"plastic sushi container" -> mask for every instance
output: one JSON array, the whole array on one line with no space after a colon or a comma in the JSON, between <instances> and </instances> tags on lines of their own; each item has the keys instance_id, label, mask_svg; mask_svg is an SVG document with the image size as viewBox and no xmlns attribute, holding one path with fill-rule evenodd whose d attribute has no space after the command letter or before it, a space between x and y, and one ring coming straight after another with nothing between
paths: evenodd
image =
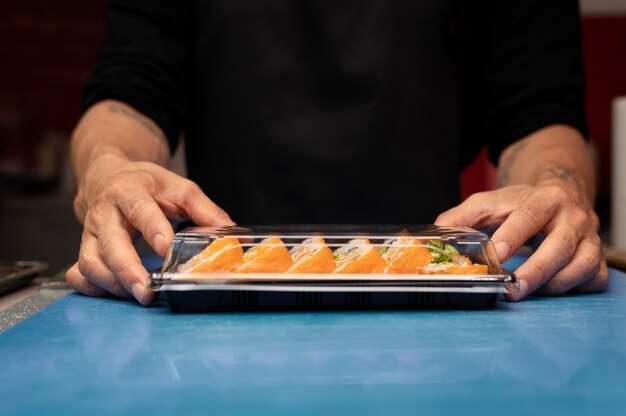
<instances>
[{"instance_id":1,"label":"plastic sushi container","mask_svg":"<svg viewBox=\"0 0 626 416\"><path fill-rule=\"evenodd\" d=\"M486 234L468 228L425 225L407 226L293 226L266 226L198 227L188 228L176 234L162 267L150 275L152 289L163 292L173 312L247 311L258 310L427 309L488 309L494 306L499 294L516 287L515 276L501 268L493 245Z\"/></svg>"}]
</instances>

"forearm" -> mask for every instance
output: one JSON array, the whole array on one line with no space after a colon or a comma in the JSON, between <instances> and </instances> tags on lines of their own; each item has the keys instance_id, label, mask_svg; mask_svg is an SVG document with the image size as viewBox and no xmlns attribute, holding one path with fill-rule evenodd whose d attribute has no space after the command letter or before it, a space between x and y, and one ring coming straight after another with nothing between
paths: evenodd
<instances>
[{"instance_id":1,"label":"forearm","mask_svg":"<svg viewBox=\"0 0 626 416\"><path fill-rule=\"evenodd\" d=\"M169 157L169 149L166 137L160 128L151 120L124 103L112 100L105 100L94 105L82 117L72 136L71 145L71 156L74 173L80 189L88 168L100 158L112 157L122 157L134 161L143 161L156 163L162 166L168 165Z\"/></svg>"},{"instance_id":2,"label":"forearm","mask_svg":"<svg viewBox=\"0 0 626 416\"><path fill-rule=\"evenodd\" d=\"M579 132L571 127L563 125L553 125L540 130L507 147L500 157L498 165L498 187L520 184L537 185L548 185L553 184L577 191L587 205L593 208L596 191L596 176L592 158L587 144Z\"/></svg>"},{"instance_id":3,"label":"forearm","mask_svg":"<svg viewBox=\"0 0 626 416\"><path fill-rule=\"evenodd\" d=\"M160 128L151 120L124 103L112 100L105 100L94 105L82 117L72 136L71 145L71 158L77 185L77 194L74 200L74 210L81 224L84 220L91 201L98 197L102 190L115 174L128 169L128 162L150 162L164 166L169 162L169 149L166 138Z\"/></svg>"},{"instance_id":4,"label":"forearm","mask_svg":"<svg viewBox=\"0 0 626 416\"><path fill-rule=\"evenodd\" d=\"M145 305L155 298L155 293L149 289L148 272L142 264L133 244L132 235L137 231L158 255L165 256L168 252L174 234L170 221L188 219L200 225L221 226L234 224L228 215L208 198L195 183L170 171L165 166L169 158L169 146L161 130L150 120L123 103L105 100L95 105L84 115L74 133L71 146L73 163L78 181L78 191L73 203L78 220L84 225L78 262L66 273L69 286L88 295L114 294L120 296L133 296Z\"/></svg>"}]
</instances>

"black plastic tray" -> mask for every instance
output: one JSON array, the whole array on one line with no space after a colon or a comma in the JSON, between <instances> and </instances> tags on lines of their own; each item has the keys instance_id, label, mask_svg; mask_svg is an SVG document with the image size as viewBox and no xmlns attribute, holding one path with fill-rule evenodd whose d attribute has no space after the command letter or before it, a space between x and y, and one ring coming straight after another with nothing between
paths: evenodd
<instances>
[{"instance_id":1,"label":"black plastic tray","mask_svg":"<svg viewBox=\"0 0 626 416\"><path fill-rule=\"evenodd\" d=\"M425 291L415 292L304 292L257 291L251 290L193 290L189 291L167 290L163 292L172 312L201 313L215 311L232 311L331 310L406 309L441 309L480 310L493 308L499 293L480 293L432 292Z\"/></svg>"},{"instance_id":2,"label":"black plastic tray","mask_svg":"<svg viewBox=\"0 0 626 416\"><path fill-rule=\"evenodd\" d=\"M516 284L515 276L501 269L493 244L485 234L467 228L439 227L430 225L302 226L267 226L203 227L189 228L177 233L162 268L150 274L152 288L164 293L172 311L183 312L286 310L426 309L488 309L494 306L499 294ZM244 252L260 244L268 237L277 237L290 250L312 237L322 237L324 241L335 253L356 239L365 238L368 244L383 247L398 238L412 238L433 250L448 245L473 263L489 266L486 271L474 274L447 274L428 269L406 273L313 273L231 272L194 272L179 268L222 236L236 239ZM431 241L439 241L439 246Z\"/></svg>"}]
</instances>

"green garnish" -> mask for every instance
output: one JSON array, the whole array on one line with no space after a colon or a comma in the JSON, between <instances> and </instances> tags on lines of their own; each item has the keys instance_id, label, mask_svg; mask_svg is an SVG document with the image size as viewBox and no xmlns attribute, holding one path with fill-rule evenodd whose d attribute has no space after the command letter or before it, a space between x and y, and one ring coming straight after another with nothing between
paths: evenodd
<instances>
[{"instance_id":1,"label":"green garnish","mask_svg":"<svg viewBox=\"0 0 626 416\"><path fill-rule=\"evenodd\" d=\"M442 263L450 261L455 257L459 255L458 251L453 245L449 244L444 245L442 241L438 240L430 240L427 244L433 247L428 247L429 251L433 257L432 263Z\"/></svg>"},{"instance_id":2,"label":"green garnish","mask_svg":"<svg viewBox=\"0 0 626 416\"><path fill-rule=\"evenodd\" d=\"M336 262L341 256L341 254L336 252L334 254L333 252L333 257Z\"/></svg>"},{"instance_id":3,"label":"green garnish","mask_svg":"<svg viewBox=\"0 0 626 416\"><path fill-rule=\"evenodd\" d=\"M389 247L387 246L382 246L384 247L380 247L379 250L380 255L384 255L389 249Z\"/></svg>"},{"instance_id":4,"label":"green garnish","mask_svg":"<svg viewBox=\"0 0 626 416\"><path fill-rule=\"evenodd\" d=\"M429 239L428 244L437 248L442 249L444 248L443 242L440 240L430 240ZM429 248L429 250L430 250L432 251L433 250Z\"/></svg>"}]
</instances>

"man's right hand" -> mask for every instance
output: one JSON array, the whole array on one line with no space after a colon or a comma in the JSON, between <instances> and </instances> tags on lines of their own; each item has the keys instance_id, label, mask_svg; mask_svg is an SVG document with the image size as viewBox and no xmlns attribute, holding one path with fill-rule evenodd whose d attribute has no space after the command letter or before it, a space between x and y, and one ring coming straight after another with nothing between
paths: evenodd
<instances>
[{"instance_id":1,"label":"man's right hand","mask_svg":"<svg viewBox=\"0 0 626 416\"><path fill-rule=\"evenodd\" d=\"M79 191L73 203L76 215L84 226L78 262L69 269L66 276L69 286L85 294L95 296L110 294L125 297L133 296L144 305L150 303L155 297L155 293L148 289L148 274L132 244L132 235L139 231L157 254L164 256L168 250L174 233L169 220L189 219L200 225L230 225L234 224L227 214L207 197L196 184L154 163L132 161L120 155L106 154L93 159L79 182Z\"/></svg>"},{"instance_id":2,"label":"man's right hand","mask_svg":"<svg viewBox=\"0 0 626 416\"><path fill-rule=\"evenodd\" d=\"M84 226L78 262L69 269L66 276L69 286L87 295L97 296L110 294L126 297L133 296L145 306L155 298L155 293L148 289L148 273L142 264L132 242L133 233L140 232L156 253L163 256L167 253L174 234L170 222L188 219L199 225L229 225L234 224L228 215L208 198L195 183L172 172L156 163L133 160L120 151L129 142L127 153L140 155L144 149L135 144L142 139L151 145L159 142L147 134L143 125L120 115L120 111L108 111L107 106L124 104L113 102L104 102L93 107L82 119L73 137L73 159L78 185L78 193L74 201L74 209L79 220ZM102 131L112 125L117 127L115 132L106 136L116 147L108 142L106 151L94 150L94 143L101 143L103 138L92 134ZM126 140L122 135L133 133L134 141ZM130 114L130 107L124 107L125 113Z\"/></svg>"}]
</instances>

